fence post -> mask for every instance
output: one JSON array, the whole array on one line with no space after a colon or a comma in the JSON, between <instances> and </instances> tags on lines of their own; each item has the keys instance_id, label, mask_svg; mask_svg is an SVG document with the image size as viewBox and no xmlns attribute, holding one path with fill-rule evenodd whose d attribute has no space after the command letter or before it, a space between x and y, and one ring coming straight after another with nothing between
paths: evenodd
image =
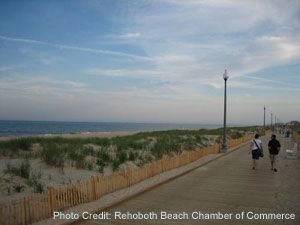
<instances>
[{"instance_id":1,"label":"fence post","mask_svg":"<svg viewBox=\"0 0 300 225\"><path fill-rule=\"evenodd\" d=\"M93 198L94 200L98 199L96 188L96 181L95 176L91 176L92 184L92 190Z\"/></svg>"},{"instance_id":2,"label":"fence post","mask_svg":"<svg viewBox=\"0 0 300 225\"><path fill-rule=\"evenodd\" d=\"M10 212L9 224L13 224L14 218L15 214L14 216L13 209L13 201L11 202L10 203L9 213Z\"/></svg>"},{"instance_id":3,"label":"fence post","mask_svg":"<svg viewBox=\"0 0 300 225\"><path fill-rule=\"evenodd\" d=\"M5 219L1 216L3 215L2 210L2 206L0 204L0 223L2 223L2 220ZM4 207L3 206L3 208L4 208ZM3 222L4 222L4 221L3 220Z\"/></svg>"},{"instance_id":4,"label":"fence post","mask_svg":"<svg viewBox=\"0 0 300 225\"><path fill-rule=\"evenodd\" d=\"M21 217L21 224L24 225L25 225L25 213L24 210L25 212L24 207L24 199L26 198L21 198L20 203ZM0 217L1 219L1 214Z\"/></svg>"},{"instance_id":5,"label":"fence post","mask_svg":"<svg viewBox=\"0 0 300 225\"><path fill-rule=\"evenodd\" d=\"M54 187L50 187L50 202L51 210L50 208L51 214L52 217L54 210L55 212L56 206L56 193Z\"/></svg>"}]
</instances>

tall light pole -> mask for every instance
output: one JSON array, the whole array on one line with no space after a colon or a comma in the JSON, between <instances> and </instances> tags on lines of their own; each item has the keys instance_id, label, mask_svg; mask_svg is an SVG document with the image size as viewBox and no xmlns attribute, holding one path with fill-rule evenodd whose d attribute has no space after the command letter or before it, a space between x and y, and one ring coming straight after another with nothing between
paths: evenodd
<instances>
[{"instance_id":1,"label":"tall light pole","mask_svg":"<svg viewBox=\"0 0 300 225\"><path fill-rule=\"evenodd\" d=\"M223 75L223 78L225 82L224 83L224 119L223 136L223 142L221 152L225 153L227 151L227 147L226 132L226 118L227 102L227 81L229 77L229 76L226 69L225 70L225 71Z\"/></svg>"},{"instance_id":2,"label":"tall light pole","mask_svg":"<svg viewBox=\"0 0 300 225\"><path fill-rule=\"evenodd\" d=\"M266 106L264 106L264 129L266 125Z\"/></svg>"},{"instance_id":3,"label":"tall light pole","mask_svg":"<svg viewBox=\"0 0 300 225\"><path fill-rule=\"evenodd\" d=\"M273 113L271 113L271 129L273 126Z\"/></svg>"}]
</instances>

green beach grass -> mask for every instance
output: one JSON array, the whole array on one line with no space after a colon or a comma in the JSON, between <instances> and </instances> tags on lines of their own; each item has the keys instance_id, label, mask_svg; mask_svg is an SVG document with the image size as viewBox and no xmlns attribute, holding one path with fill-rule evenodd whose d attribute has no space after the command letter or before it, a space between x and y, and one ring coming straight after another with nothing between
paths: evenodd
<instances>
[{"instance_id":1,"label":"green beach grass","mask_svg":"<svg viewBox=\"0 0 300 225\"><path fill-rule=\"evenodd\" d=\"M139 165L162 158L163 155L170 154L179 154L184 151L194 150L194 149L207 146L207 135L212 135L216 136L215 141L219 143L223 131L222 127L217 129L181 130L154 131L152 132L142 132L127 136L121 136L110 138L74 138L52 137L27 137L9 140L0 142L0 156L4 156L12 158L18 157L27 159L34 158L39 158L49 165L63 167L67 161L74 167L92 170L97 169L100 173L105 166L111 166L114 171L118 169L119 165L127 161L138 161ZM233 139L243 136L247 132L255 132L259 127L234 127L228 129L228 138ZM87 156L94 160L86 160ZM34 149L34 145L39 147Z\"/></svg>"},{"instance_id":2,"label":"green beach grass","mask_svg":"<svg viewBox=\"0 0 300 225\"><path fill-rule=\"evenodd\" d=\"M146 132L141 132L130 135L122 136L116 136L108 138L98 137L64 137L60 136L48 137L44 137L40 136L16 138L0 141L0 158L5 164L2 168L0 179L0 194L8 196L15 193L31 190L33 192L41 192L48 188L48 182L55 186L60 184L71 183L75 180L80 180L80 177L90 174L109 174L128 167L135 167L140 166L152 161L180 154L184 152L203 148L217 143L221 143L222 139L223 129L220 128L216 129L182 130L173 130ZM227 129L228 135L228 139L234 139L257 132L263 127L231 127ZM69 175L71 167L76 170L78 175Z\"/></svg>"}]
</instances>

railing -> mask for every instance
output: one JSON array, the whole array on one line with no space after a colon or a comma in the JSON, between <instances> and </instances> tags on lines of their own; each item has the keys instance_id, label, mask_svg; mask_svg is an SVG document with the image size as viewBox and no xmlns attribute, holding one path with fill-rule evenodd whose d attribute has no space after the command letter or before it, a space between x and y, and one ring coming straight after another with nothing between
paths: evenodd
<instances>
[{"instance_id":1,"label":"railing","mask_svg":"<svg viewBox=\"0 0 300 225\"><path fill-rule=\"evenodd\" d=\"M300 135L297 131L293 131L292 137L295 142L296 142L298 147L298 151L300 151Z\"/></svg>"},{"instance_id":2,"label":"railing","mask_svg":"<svg viewBox=\"0 0 300 225\"><path fill-rule=\"evenodd\" d=\"M217 154L220 150L220 144L214 144L216 145L203 148L196 151L190 151L183 154L166 159L155 161L136 168L130 169L131 168L109 175L96 177L94 176L87 180L83 180L57 189L53 188L46 192L36 194L16 200L4 205L0 205L0 225L26 225L43 220L52 216L54 211L61 211L70 207L95 200L106 194L125 188L129 187L142 181L166 171L186 165L199 159L204 156L211 154ZM253 134L236 139L228 141L229 148L248 141L253 138Z\"/></svg>"}]
</instances>

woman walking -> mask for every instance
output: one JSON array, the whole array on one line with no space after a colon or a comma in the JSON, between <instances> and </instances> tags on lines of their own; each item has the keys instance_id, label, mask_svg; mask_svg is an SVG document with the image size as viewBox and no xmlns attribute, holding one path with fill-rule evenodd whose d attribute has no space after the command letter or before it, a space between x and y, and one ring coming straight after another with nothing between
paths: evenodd
<instances>
[{"instance_id":1,"label":"woman walking","mask_svg":"<svg viewBox=\"0 0 300 225\"><path fill-rule=\"evenodd\" d=\"M264 149L263 148L262 146L262 142L259 138L259 134L256 134L254 139L251 142L249 150L249 155L251 150L252 152L252 161L253 165L252 169L255 170L257 167L257 160L259 160L260 154L260 150Z\"/></svg>"}]
</instances>

